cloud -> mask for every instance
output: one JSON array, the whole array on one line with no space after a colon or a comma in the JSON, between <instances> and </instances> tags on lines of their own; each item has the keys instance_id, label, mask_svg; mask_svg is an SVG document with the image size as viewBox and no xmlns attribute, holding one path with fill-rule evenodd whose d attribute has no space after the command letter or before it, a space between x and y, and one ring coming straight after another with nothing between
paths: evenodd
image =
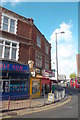
<instances>
[{"instance_id":1,"label":"cloud","mask_svg":"<svg viewBox=\"0 0 80 120\"><path fill-rule=\"evenodd\" d=\"M11 6L13 7L22 2L79 2L79 0L1 0L0 4L3 5L4 5L8 2L10 2Z\"/></svg>"},{"instance_id":2,"label":"cloud","mask_svg":"<svg viewBox=\"0 0 80 120\"><path fill-rule=\"evenodd\" d=\"M8 2L10 2L11 6L16 6L14 5L18 4L22 2L26 2L26 0L1 0L1 4L3 5L7 3Z\"/></svg>"},{"instance_id":3,"label":"cloud","mask_svg":"<svg viewBox=\"0 0 80 120\"><path fill-rule=\"evenodd\" d=\"M50 37L51 43L54 39L55 41L55 33L59 33L63 31L66 33L64 34L59 34L57 35L58 39L58 41L63 41L61 40L66 41L68 41L68 43L71 39L72 41L72 32L71 31L72 25L71 21L69 24L67 24L63 22L64 23L60 24L59 28L58 28L54 31Z\"/></svg>"},{"instance_id":4,"label":"cloud","mask_svg":"<svg viewBox=\"0 0 80 120\"><path fill-rule=\"evenodd\" d=\"M57 35L57 40L58 46L57 44L58 52L58 62L59 74L63 74L67 76L68 79L69 77L69 75L74 72L76 73L76 48L75 41L73 41L73 36L72 32L73 26L71 19L69 23L66 23L64 22L59 25L59 28L55 29L50 37L50 41L48 42L50 42L52 47L51 54L52 58L51 58L53 63L54 61L56 66L56 38L55 33L60 33L58 34ZM66 32L64 34L60 34L61 30L62 31ZM54 68L54 65L53 66Z\"/></svg>"}]
</instances>

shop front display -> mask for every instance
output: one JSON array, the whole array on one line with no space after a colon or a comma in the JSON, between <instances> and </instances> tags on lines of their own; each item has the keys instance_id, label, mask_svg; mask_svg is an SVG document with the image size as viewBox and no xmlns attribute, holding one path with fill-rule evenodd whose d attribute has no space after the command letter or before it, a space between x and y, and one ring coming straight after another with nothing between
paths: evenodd
<instances>
[{"instance_id":1,"label":"shop front display","mask_svg":"<svg viewBox=\"0 0 80 120\"><path fill-rule=\"evenodd\" d=\"M31 76L30 81L30 94L31 98L36 98L40 96L41 83L39 78L32 78Z\"/></svg>"},{"instance_id":2,"label":"shop front display","mask_svg":"<svg viewBox=\"0 0 80 120\"><path fill-rule=\"evenodd\" d=\"M41 95L44 95L44 93L47 94L51 91L51 81L47 78L42 78L41 81Z\"/></svg>"},{"instance_id":3,"label":"shop front display","mask_svg":"<svg viewBox=\"0 0 80 120\"><path fill-rule=\"evenodd\" d=\"M0 60L0 74L1 72L0 77L0 93L2 93L2 96L12 96L12 97L16 96L20 98L20 96L29 96L29 88L30 90L29 86L30 86L29 80L30 76L29 67L27 65L23 65L19 63L15 63L6 61L2 61L2 63Z\"/></svg>"}]
</instances>

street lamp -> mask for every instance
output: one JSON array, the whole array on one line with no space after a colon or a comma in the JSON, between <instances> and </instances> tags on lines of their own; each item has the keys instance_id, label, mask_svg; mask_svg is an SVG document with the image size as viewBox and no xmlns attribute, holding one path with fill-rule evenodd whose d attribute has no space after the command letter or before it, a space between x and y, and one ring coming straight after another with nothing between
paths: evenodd
<instances>
[{"instance_id":1,"label":"street lamp","mask_svg":"<svg viewBox=\"0 0 80 120\"><path fill-rule=\"evenodd\" d=\"M57 43L57 34L62 34L66 32L63 31L61 32L59 32L55 33L56 37L56 63L57 75L57 83L58 81L58 56Z\"/></svg>"}]
</instances>

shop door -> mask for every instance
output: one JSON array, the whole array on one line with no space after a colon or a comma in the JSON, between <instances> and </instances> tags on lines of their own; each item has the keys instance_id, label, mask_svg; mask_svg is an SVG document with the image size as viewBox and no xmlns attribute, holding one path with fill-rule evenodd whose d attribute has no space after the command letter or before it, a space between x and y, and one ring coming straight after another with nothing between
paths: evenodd
<instances>
[{"instance_id":1,"label":"shop door","mask_svg":"<svg viewBox=\"0 0 80 120\"><path fill-rule=\"evenodd\" d=\"M42 95L43 95L45 91L45 84L42 84L42 91L41 89Z\"/></svg>"}]
</instances>

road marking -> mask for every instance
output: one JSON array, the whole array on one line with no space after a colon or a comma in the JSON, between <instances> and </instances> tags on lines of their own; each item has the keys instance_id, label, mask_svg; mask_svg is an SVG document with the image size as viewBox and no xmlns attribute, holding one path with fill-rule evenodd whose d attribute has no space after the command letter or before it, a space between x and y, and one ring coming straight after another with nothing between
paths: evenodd
<instances>
[{"instance_id":1,"label":"road marking","mask_svg":"<svg viewBox=\"0 0 80 120\"><path fill-rule=\"evenodd\" d=\"M37 108L33 108L33 110L31 107L32 111L27 112L26 110L24 111L20 111L22 112L18 111L17 110L17 115L19 115L19 117L22 116L22 115L26 115L34 113L40 112L54 108L60 107L61 106L71 101L72 97L73 96L69 96L68 98L69 99L59 104L55 105L54 104L45 106L43 107ZM13 116L8 115L8 117L6 114L6 117L1 117L4 118L12 118L13 117L13 118L17 116ZM26 111L26 112L25 113L25 111ZM21 115L20 114L21 112Z\"/></svg>"},{"instance_id":2,"label":"road marking","mask_svg":"<svg viewBox=\"0 0 80 120\"><path fill-rule=\"evenodd\" d=\"M69 99L62 103L54 106L53 104L53 106L49 106L48 108L48 106L44 106L44 108L39 109L25 113L24 113L19 116L30 114L40 112L54 108L60 107L61 106L71 101L72 97L70 96L69 95ZM33 109L32 108L32 110L33 110Z\"/></svg>"}]
</instances>

